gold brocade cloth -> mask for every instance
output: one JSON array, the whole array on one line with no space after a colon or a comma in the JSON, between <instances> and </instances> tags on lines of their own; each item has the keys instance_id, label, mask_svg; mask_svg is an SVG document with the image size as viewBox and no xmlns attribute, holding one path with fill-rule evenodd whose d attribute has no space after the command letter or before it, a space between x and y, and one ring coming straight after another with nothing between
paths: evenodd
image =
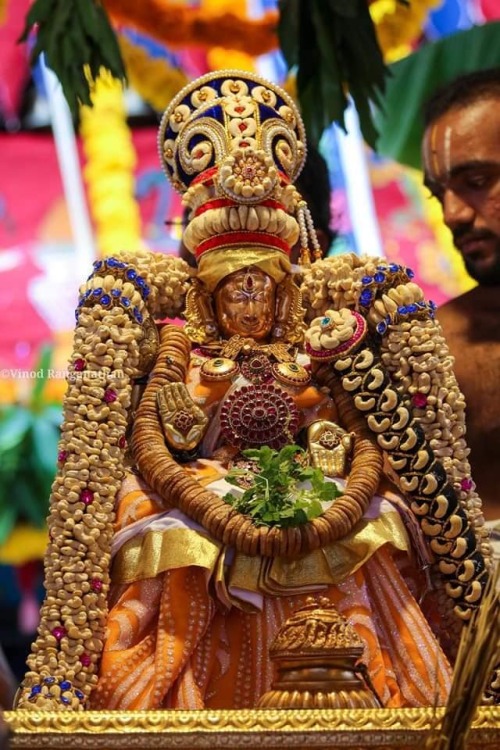
<instances>
[{"instance_id":1,"label":"gold brocade cloth","mask_svg":"<svg viewBox=\"0 0 500 750\"><path fill-rule=\"evenodd\" d=\"M180 528L147 531L142 537L129 540L118 551L113 564L113 581L123 584L154 577L165 571L193 566L204 568L215 578L214 583L225 591L229 602L234 598L229 593L235 589L276 596L306 593L319 587L338 583L358 570L379 548L388 543L402 551L408 551L410 546L406 530L397 511L385 511L375 519L362 519L350 534L343 539L321 549L292 560L251 557L238 553L233 558L232 551L197 530L189 528Z\"/></svg>"}]
</instances>

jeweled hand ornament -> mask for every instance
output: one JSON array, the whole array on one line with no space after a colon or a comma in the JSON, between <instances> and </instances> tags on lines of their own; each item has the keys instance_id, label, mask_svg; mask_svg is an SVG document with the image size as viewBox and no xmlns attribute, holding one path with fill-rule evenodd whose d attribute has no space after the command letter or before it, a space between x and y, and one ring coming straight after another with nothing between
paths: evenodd
<instances>
[{"instance_id":1,"label":"jeweled hand ornament","mask_svg":"<svg viewBox=\"0 0 500 750\"><path fill-rule=\"evenodd\" d=\"M320 420L310 425L307 435L309 452L312 465L320 469L326 477L342 477L346 475L347 463L354 441L354 433L347 432L333 422L325 420Z\"/></svg>"},{"instance_id":2,"label":"jeweled hand ornament","mask_svg":"<svg viewBox=\"0 0 500 750\"><path fill-rule=\"evenodd\" d=\"M197 447L201 440L207 427L208 419L200 408L193 401L184 383L173 383L164 386L158 393L157 399L163 430L167 444L173 449L179 451L190 451Z\"/></svg>"}]
</instances>

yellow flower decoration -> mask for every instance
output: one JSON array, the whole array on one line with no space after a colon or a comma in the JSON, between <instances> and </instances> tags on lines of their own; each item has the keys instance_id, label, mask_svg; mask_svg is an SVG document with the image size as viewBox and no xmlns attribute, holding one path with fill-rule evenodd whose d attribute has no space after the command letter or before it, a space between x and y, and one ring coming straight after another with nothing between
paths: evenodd
<instances>
[{"instance_id":1,"label":"yellow flower decoration","mask_svg":"<svg viewBox=\"0 0 500 750\"><path fill-rule=\"evenodd\" d=\"M84 151L87 161L83 171L87 187L91 214L95 224L98 248L102 255L115 254L125 250L132 251L142 247L141 220L139 209L134 196L135 181L133 171L136 164L136 155L127 123L121 83L114 79L108 74L102 74L94 84L93 107L82 107L80 129Z\"/></svg>"}]
</instances>

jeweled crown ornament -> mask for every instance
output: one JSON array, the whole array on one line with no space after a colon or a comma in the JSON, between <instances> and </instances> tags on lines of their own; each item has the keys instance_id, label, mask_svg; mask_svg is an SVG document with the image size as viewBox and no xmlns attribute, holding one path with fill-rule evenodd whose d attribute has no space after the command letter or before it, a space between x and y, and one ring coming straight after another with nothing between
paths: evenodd
<instances>
[{"instance_id":1,"label":"jeweled crown ornament","mask_svg":"<svg viewBox=\"0 0 500 750\"><path fill-rule=\"evenodd\" d=\"M183 237L186 246L196 257L199 268L198 277L212 290L222 277L247 265L258 265L279 283L290 270L290 248L301 239L303 260L307 263L311 241L317 255L320 246L309 236L312 223L307 206L293 184L303 166L306 152L304 127L294 102L279 86L251 73L236 71L218 71L204 76L185 87L173 100L163 116L159 133L160 158L170 182L183 196L183 202L190 212L190 220Z\"/></svg>"}]
</instances>

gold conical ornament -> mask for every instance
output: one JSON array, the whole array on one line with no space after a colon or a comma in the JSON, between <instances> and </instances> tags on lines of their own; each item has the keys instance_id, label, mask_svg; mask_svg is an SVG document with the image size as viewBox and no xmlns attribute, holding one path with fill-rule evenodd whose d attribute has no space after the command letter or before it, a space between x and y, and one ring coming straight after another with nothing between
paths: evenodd
<instances>
[{"instance_id":1,"label":"gold conical ornament","mask_svg":"<svg viewBox=\"0 0 500 750\"><path fill-rule=\"evenodd\" d=\"M314 598L309 596L305 606L294 613L280 629L270 648L270 658L277 666L277 680L273 682L271 690L265 693L259 701L259 708L379 708L380 704L373 690L369 689L360 676L364 666L359 662L364 650L363 643L347 620L339 614L331 602L326 597Z\"/></svg>"}]
</instances>

